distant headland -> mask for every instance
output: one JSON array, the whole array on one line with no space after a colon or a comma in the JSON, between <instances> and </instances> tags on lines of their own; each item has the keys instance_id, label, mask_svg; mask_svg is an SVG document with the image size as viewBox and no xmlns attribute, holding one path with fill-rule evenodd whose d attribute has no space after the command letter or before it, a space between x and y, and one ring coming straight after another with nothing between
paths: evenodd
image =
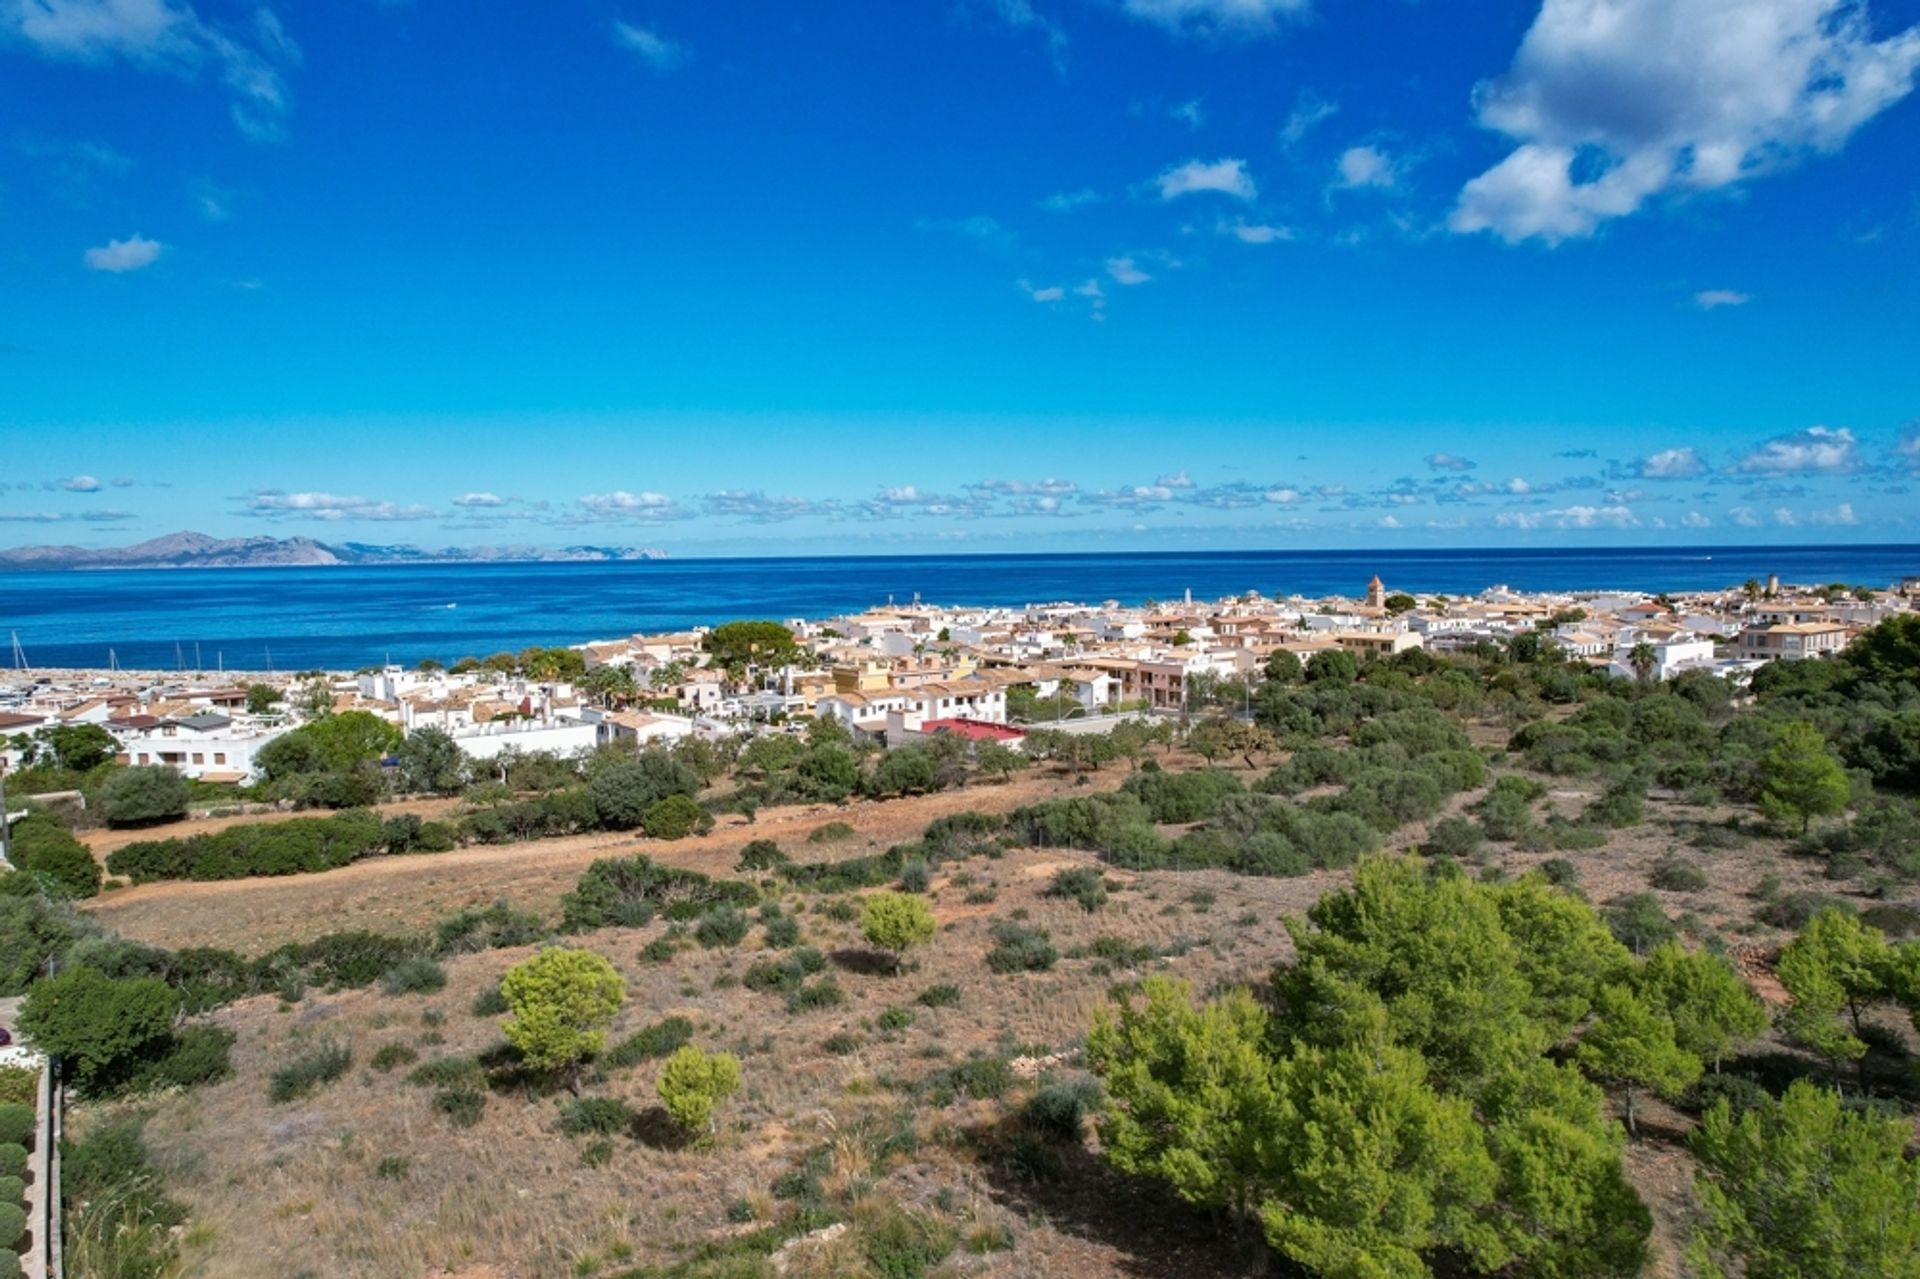
<instances>
[{"instance_id":1,"label":"distant headland","mask_svg":"<svg viewBox=\"0 0 1920 1279\"><path fill-rule=\"evenodd\" d=\"M380 545L355 542L325 543L306 537L279 538L260 536L223 539L184 530L122 548L90 548L68 545L41 545L0 550L0 570L197 569L399 564L630 561L667 559L667 552L658 549L580 545L557 548L522 546L425 549L410 544Z\"/></svg>"}]
</instances>

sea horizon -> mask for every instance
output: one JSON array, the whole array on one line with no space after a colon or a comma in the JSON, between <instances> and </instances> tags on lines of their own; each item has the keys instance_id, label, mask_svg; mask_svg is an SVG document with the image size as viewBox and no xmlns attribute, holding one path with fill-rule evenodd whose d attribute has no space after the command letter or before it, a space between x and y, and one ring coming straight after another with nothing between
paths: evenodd
<instances>
[{"instance_id":1,"label":"sea horizon","mask_svg":"<svg viewBox=\"0 0 1920 1279\"><path fill-rule=\"evenodd\" d=\"M1884 588L1920 571L1920 543L1863 543L1807 546L1533 547L897 554L693 557L646 561L368 564L183 569L151 568L19 571L0 574L0 626L18 638L29 668L283 671L442 660L696 626L747 616L816 619L861 609L921 601L959 607L1006 607L1061 602L1128 604L1259 591L1268 597L1358 595L1375 572L1394 590L1473 595L1497 585L1532 592L1709 590L1775 574L1789 582L1842 582Z\"/></svg>"}]
</instances>

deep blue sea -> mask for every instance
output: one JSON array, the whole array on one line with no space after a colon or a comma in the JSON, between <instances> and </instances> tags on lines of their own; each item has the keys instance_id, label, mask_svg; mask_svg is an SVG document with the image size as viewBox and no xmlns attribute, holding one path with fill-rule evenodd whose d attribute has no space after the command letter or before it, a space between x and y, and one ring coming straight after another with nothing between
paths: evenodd
<instances>
[{"instance_id":1,"label":"deep blue sea","mask_svg":"<svg viewBox=\"0 0 1920 1279\"><path fill-rule=\"evenodd\" d=\"M349 669L388 660L409 663L678 628L741 617L819 617L892 602L1010 605L1066 600L1210 598L1254 589L1270 596L1360 593L1376 571L1391 589L1469 594L1500 583L1524 590L1614 588L1652 591L1714 588L1777 572L1785 582L1845 581L1882 587L1920 571L1920 546L1865 545L1755 548L1388 550L705 559L635 562L0 573L0 644L15 633L32 667L107 666L110 650L122 668L278 670ZM15 664L0 647L0 669Z\"/></svg>"}]
</instances>

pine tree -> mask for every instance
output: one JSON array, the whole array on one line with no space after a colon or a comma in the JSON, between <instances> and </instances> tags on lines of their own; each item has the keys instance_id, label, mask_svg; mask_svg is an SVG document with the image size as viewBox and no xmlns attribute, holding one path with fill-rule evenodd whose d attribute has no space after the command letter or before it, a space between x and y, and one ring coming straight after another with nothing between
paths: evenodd
<instances>
[{"instance_id":1,"label":"pine tree","mask_svg":"<svg viewBox=\"0 0 1920 1279\"><path fill-rule=\"evenodd\" d=\"M1818 727L1803 721L1792 721L1784 725L1761 760L1761 808L1776 821L1798 818L1802 834L1810 827L1811 818L1843 812L1850 792L1844 771L1831 754Z\"/></svg>"}]
</instances>

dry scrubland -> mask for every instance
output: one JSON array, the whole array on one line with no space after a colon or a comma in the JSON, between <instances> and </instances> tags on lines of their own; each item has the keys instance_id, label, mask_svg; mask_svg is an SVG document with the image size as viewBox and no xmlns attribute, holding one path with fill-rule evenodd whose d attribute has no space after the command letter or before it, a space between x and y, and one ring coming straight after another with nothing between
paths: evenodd
<instances>
[{"instance_id":1,"label":"dry scrubland","mask_svg":"<svg viewBox=\"0 0 1920 1279\"><path fill-rule=\"evenodd\" d=\"M238 1035L231 1079L151 1103L147 1134L174 1194L192 1207L184 1273L214 1279L266 1276L609 1276L683 1260L773 1221L801 1174L863 1230L900 1226L900 1207L948 1225L957 1248L935 1273L1023 1276L1210 1276L1248 1273L1229 1240L1160 1185L1120 1176L1097 1159L1090 1126L1077 1142L1035 1142L1010 1116L1046 1081L1081 1077L1077 1051L1091 1013L1115 983L1150 971L1174 972L1204 992L1229 983L1259 983L1292 949L1281 920L1351 879L1344 871L1277 880L1214 872L1106 871L1111 897L1097 912L1046 892L1056 870L1098 863L1091 855L1016 849L941 865L930 888L939 934L896 976L874 962L841 895L781 894L847 997L843 1006L789 1013L784 995L742 985L750 965L771 955L758 922L739 945L705 949L688 940L663 963L641 954L668 926L603 929L575 940L611 959L628 982L628 999L610 1043L671 1015L691 1020L695 1044L738 1054L745 1078L710 1149L676 1149L643 1112L640 1135L568 1136L558 1128L567 1093L496 1087L473 1127L457 1127L407 1075L420 1064L500 1045L499 1015L475 1015L474 1004L529 947L447 960L448 986L435 994L311 993L298 1005L256 997L211 1015ZM395 860L289 879L153 885L104 895L94 911L121 933L165 946L228 945L253 953L328 930L420 928L452 910L504 898L547 914L593 857L641 851L631 839L585 836ZM1682 850L1706 872L1704 890L1657 894L1686 931L1718 931L1764 998L1779 998L1761 960L1790 935L1755 921L1755 894L1772 874L1783 892L1840 888L1770 836L1737 836L1720 852L1687 846L1700 830L1734 814L1654 796L1643 823L1590 852L1529 854L1489 844L1484 862L1516 875L1558 855L1577 866L1579 888L1597 904L1646 890L1656 861ZM775 838L798 860L865 854L914 836L933 816L1115 786L1127 773L1118 766L1079 786L1063 775L841 810L783 810L679 844L645 846L660 862L726 876L748 838ZM1657 1219L1651 1275L1677 1275L1677 1244L1693 1172L1680 1140L1691 1121L1656 1103L1643 1103L1642 1137L1627 1148L1627 1170ZM994 974L983 960L993 922L1013 918L1048 929L1063 956L1052 971ZM340 1079L291 1104L268 1104L267 1075L322 1042L350 1043L354 1064ZM875 1273L844 1236L790 1245L776 1260L789 1276L858 1276ZM646 1061L583 1087L648 1112L658 1063ZM992 1081L941 1091L926 1081L979 1055L1011 1064L1004 1092ZM806 846L804 834L829 818L851 821L859 835L835 846ZM1599 789L1560 781L1546 806L1576 813ZM1102 937L1153 950L1153 958L1100 958L1080 952ZM959 988L957 1003L928 1008L916 997L939 984ZM397 1044L416 1058L382 1071L375 1056ZM700 1275L761 1274L716 1263Z\"/></svg>"}]
</instances>

